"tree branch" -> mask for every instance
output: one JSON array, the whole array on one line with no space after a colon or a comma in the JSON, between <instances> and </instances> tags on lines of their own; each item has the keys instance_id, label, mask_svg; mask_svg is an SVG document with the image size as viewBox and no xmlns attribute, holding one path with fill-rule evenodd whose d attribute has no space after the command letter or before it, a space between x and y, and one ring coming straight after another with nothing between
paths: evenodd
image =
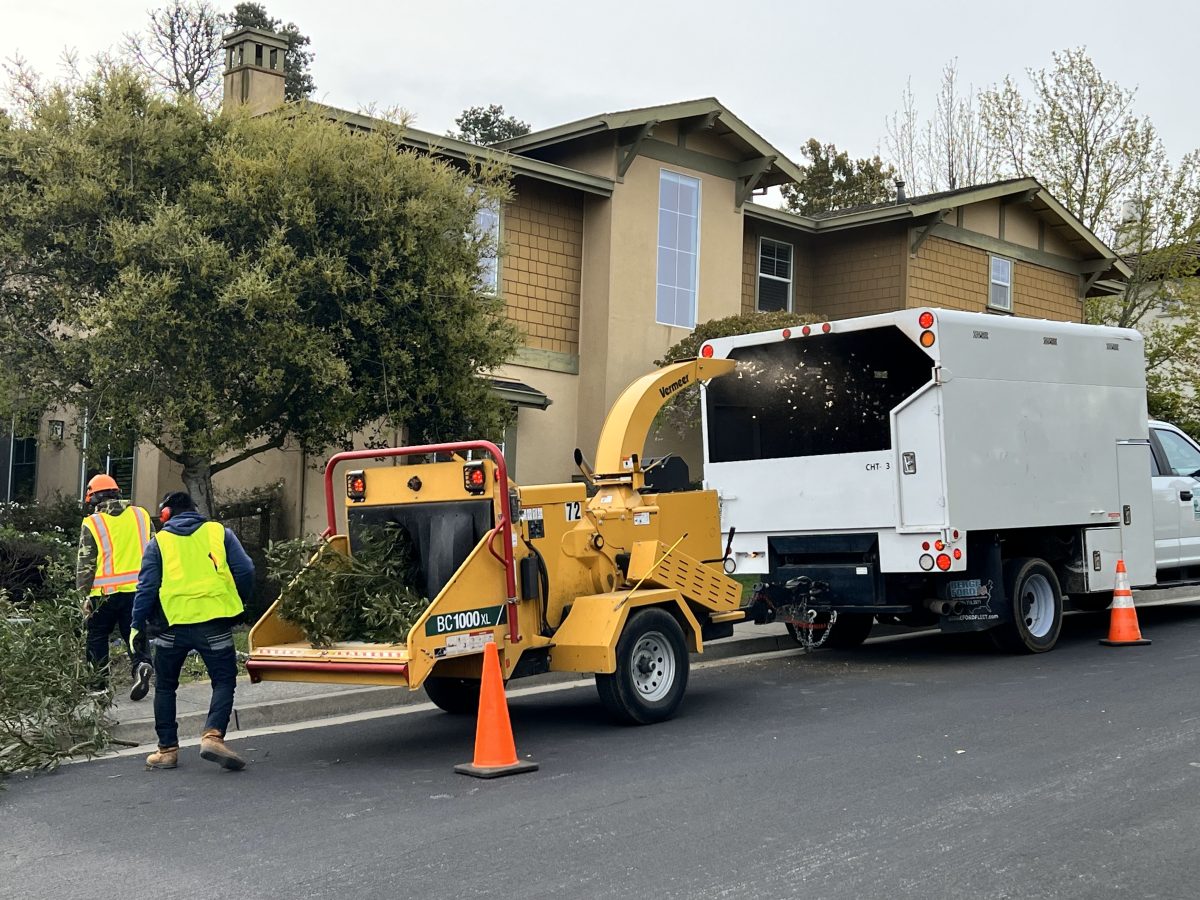
<instances>
[{"instance_id":1,"label":"tree branch","mask_svg":"<svg viewBox=\"0 0 1200 900\"><path fill-rule=\"evenodd\" d=\"M278 436L258 446L247 450L235 456L211 465L211 473L215 474L267 450L280 448L283 444L284 440L282 436Z\"/></svg>"}]
</instances>

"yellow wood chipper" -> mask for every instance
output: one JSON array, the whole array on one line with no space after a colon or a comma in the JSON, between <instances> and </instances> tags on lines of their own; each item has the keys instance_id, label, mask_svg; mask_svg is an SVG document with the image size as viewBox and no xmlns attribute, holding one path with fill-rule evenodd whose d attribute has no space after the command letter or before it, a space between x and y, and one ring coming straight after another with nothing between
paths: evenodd
<instances>
[{"instance_id":1,"label":"yellow wood chipper","mask_svg":"<svg viewBox=\"0 0 1200 900\"><path fill-rule=\"evenodd\" d=\"M601 430L594 471L576 449L575 461L594 490L581 483L521 486L509 481L504 456L491 442L479 441L338 453L326 464L325 483L329 529L312 566L326 553L349 553L373 529L389 526L406 529L416 550L425 596L433 598L400 645L346 642L323 648L310 645L300 628L280 618L278 600L252 628L247 668L252 679L422 686L436 706L454 713L474 712L478 703L483 647L495 641L505 679L550 672L594 673L601 702L619 720L642 724L668 719L680 707L689 674L689 651L703 652L704 641L731 635L733 623L742 619L740 585L724 573L717 497L713 491L648 488L647 477L661 462L644 462L643 449L654 416L675 391L733 370L733 360L698 359L669 365L634 382L618 397ZM345 479L345 530L337 534L334 475L341 466ZM409 463L344 471L347 463L406 456Z\"/></svg>"}]
</instances>

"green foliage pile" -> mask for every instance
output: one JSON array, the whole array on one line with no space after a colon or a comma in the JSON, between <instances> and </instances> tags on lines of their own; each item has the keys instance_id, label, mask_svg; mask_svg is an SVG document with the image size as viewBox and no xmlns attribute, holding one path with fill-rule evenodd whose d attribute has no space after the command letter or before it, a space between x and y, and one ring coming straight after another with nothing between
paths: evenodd
<instances>
[{"instance_id":1,"label":"green foliage pile","mask_svg":"<svg viewBox=\"0 0 1200 900\"><path fill-rule=\"evenodd\" d=\"M60 497L51 503L41 504L0 503L0 592L21 604L60 596L73 590L76 541L83 515L80 503Z\"/></svg>"},{"instance_id":2,"label":"green foliage pile","mask_svg":"<svg viewBox=\"0 0 1200 900\"><path fill-rule=\"evenodd\" d=\"M0 778L21 769L52 769L68 757L100 753L109 743L111 691L96 691L93 672L85 656L85 641L78 602L72 591L54 597L22 603L0 594Z\"/></svg>"},{"instance_id":3,"label":"green foliage pile","mask_svg":"<svg viewBox=\"0 0 1200 900\"><path fill-rule=\"evenodd\" d=\"M273 544L268 554L269 577L282 587L279 613L282 619L301 628L314 647L328 647L343 641L364 641L378 643L404 643L411 627L430 603L421 593L418 555L408 532L401 527L365 532L356 538L352 557L327 550L318 553L319 547L305 538Z\"/></svg>"}]
</instances>

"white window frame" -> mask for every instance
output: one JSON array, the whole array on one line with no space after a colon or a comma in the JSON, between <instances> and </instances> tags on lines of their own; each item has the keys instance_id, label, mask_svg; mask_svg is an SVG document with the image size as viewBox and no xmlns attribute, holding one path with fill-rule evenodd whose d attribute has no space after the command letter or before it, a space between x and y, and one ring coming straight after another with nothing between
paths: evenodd
<instances>
[{"instance_id":1,"label":"white window frame","mask_svg":"<svg viewBox=\"0 0 1200 900\"><path fill-rule=\"evenodd\" d=\"M989 255L989 277L987 293L987 309L1008 313L1013 313L1013 294L1012 289L1013 285L1015 264L1012 260L1001 256ZM993 302L992 297L992 285L1006 288L1007 306L1000 305ZM996 279L994 272L994 261L1002 261L1008 265L1008 281Z\"/></svg>"},{"instance_id":2,"label":"white window frame","mask_svg":"<svg viewBox=\"0 0 1200 900\"><path fill-rule=\"evenodd\" d=\"M490 278L480 277L480 292L494 296L500 296L500 268L502 224L502 206L497 200L481 204L475 218L477 236L490 234L493 239L494 256L490 258L491 265L481 271L481 275L490 275ZM486 220L490 217L494 217L494 224L489 227Z\"/></svg>"},{"instance_id":3,"label":"white window frame","mask_svg":"<svg viewBox=\"0 0 1200 900\"><path fill-rule=\"evenodd\" d=\"M661 230L662 215L664 211L659 198L657 207L656 234L656 279L655 302L655 321L659 324L671 327L694 329L698 319L699 277L699 264L701 248L701 217L703 200L702 195L703 184L700 178L665 168L660 168L660 175L658 183L659 194L661 199L662 182L666 175L694 182L696 187L695 244L691 316L690 324L673 321L664 321L658 318L658 286L662 286L678 290L678 285L674 283L668 284L661 280L662 274L659 270L659 251L664 250L681 253L678 247L664 247L658 243L658 235ZM678 213L678 209L667 212Z\"/></svg>"},{"instance_id":4,"label":"white window frame","mask_svg":"<svg viewBox=\"0 0 1200 900\"><path fill-rule=\"evenodd\" d=\"M756 260L755 307L756 312L763 312L760 305L760 288L762 279L767 278L773 281L787 283L787 300L783 311L789 312L793 311L794 291L795 248L793 244L760 235ZM763 247L766 241L778 246L789 248L788 264L791 277L784 279L774 275L768 274L762 271L762 253Z\"/></svg>"}]
</instances>

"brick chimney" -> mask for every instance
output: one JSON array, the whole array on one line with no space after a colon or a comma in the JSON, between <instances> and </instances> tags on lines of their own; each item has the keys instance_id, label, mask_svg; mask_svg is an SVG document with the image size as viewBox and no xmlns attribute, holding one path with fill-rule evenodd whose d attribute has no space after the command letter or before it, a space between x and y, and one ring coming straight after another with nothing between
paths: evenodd
<instances>
[{"instance_id":1,"label":"brick chimney","mask_svg":"<svg viewBox=\"0 0 1200 900\"><path fill-rule=\"evenodd\" d=\"M252 27L244 27L225 36L222 45L225 55L223 107L227 109L246 107L252 115L257 115L283 105L285 84L284 61L288 46L287 39L275 33Z\"/></svg>"}]
</instances>

